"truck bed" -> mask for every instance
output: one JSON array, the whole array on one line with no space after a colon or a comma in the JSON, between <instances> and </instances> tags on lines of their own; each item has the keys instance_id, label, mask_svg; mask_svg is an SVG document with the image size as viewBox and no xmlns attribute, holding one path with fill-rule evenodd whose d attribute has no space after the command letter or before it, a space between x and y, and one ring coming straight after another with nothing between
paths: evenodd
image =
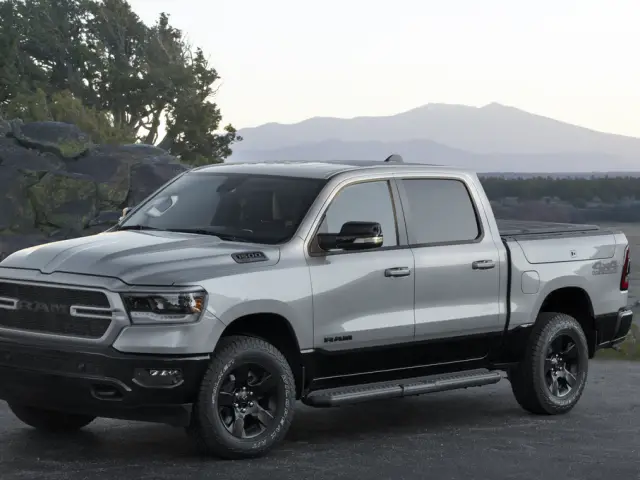
<instances>
[{"instance_id":1,"label":"truck bed","mask_svg":"<svg viewBox=\"0 0 640 480\"><path fill-rule=\"evenodd\" d=\"M610 259L615 255L616 249L615 232L608 229L603 229L596 225L512 220L496 220L500 235L508 250L508 243L513 242L517 243L529 264L540 264L573 261L598 260Z\"/></svg>"},{"instance_id":2,"label":"truck bed","mask_svg":"<svg viewBox=\"0 0 640 480\"><path fill-rule=\"evenodd\" d=\"M602 230L598 225L564 223L529 221L496 219L500 235L503 237L513 237L536 236L549 237L570 236L574 236L603 233L612 233L606 230Z\"/></svg>"}]
</instances>

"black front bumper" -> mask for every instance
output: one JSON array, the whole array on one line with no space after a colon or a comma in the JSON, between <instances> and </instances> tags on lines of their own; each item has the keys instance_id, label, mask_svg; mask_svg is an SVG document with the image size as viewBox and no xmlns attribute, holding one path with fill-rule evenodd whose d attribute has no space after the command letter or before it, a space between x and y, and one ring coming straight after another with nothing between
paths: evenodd
<instances>
[{"instance_id":1,"label":"black front bumper","mask_svg":"<svg viewBox=\"0 0 640 480\"><path fill-rule=\"evenodd\" d=\"M194 400L209 360L209 355L172 357L148 355L124 355L113 350L77 351L28 346L0 341L0 399L42 408L101 417L162 423L178 426L188 425ZM176 375L174 384L166 384L166 379L150 378L148 370L155 370L155 374L168 373ZM157 381L162 380L163 386Z\"/></svg>"}]
</instances>

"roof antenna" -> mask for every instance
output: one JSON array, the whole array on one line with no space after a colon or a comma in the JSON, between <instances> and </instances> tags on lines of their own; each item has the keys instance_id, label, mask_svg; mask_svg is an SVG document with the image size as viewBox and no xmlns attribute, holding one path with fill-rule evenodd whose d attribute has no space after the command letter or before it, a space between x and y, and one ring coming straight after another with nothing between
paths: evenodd
<instances>
[{"instance_id":1,"label":"roof antenna","mask_svg":"<svg viewBox=\"0 0 640 480\"><path fill-rule=\"evenodd\" d=\"M384 162L391 163L403 163L403 160L401 156L397 154L392 154L384 160Z\"/></svg>"}]
</instances>

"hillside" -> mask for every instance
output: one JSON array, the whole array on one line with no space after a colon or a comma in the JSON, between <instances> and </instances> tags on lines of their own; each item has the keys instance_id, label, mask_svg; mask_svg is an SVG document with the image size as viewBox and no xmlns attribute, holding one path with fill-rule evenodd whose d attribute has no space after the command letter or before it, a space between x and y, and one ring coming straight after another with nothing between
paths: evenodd
<instances>
[{"instance_id":1,"label":"hillside","mask_svg":"<svg viewBox=\"0 0 640 480\"><path fill-rule=\"evenodd\" d=\"M462 165L482 171L496 170L525 171L592 171L638 170L640 165L640 139L599 132L530 113L515 108L493 103L480 108L458 105L430 104L395 115L380 117L359 117L348 119L316 117L293 124L272 123L239 130L245 141L236 144L230 161L313 159L372 159L383 158L389 153L400 153L408 161Z\"/></svg>"}]
</instances>

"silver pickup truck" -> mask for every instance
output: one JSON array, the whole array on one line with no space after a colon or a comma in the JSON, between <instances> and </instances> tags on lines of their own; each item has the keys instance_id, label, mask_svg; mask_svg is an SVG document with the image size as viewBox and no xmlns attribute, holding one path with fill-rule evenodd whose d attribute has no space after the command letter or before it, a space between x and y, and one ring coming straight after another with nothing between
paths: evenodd
<instances>
[{"instance_id":1,"label":"silver pickup truck","mask_svg":"<svg viewBox=\"0 0 640 480\"><path fill-rule=\"evenodd\" d=\"M630 262L626 235L593 226L512 222L498 223L476 174L449 167L409 164L394 155L384 162L283 162L263 164L225 164L196 168L177 176L123 216L118 225L102 234L41 245L16 252L0 263L0 396L22 422L39 429L69 431L85 427L97 416L181 425L205 452L224 458L260 457L282 441L292 421L296 400L315 407L338 406L370 400L395 398L496 383L506 374L518 403L530 413L546 415L567 413L578 403L587 382L588 362L598 349L613 347L625 338L633 318L627 306Z\"/></svg>"}]
</instances>

